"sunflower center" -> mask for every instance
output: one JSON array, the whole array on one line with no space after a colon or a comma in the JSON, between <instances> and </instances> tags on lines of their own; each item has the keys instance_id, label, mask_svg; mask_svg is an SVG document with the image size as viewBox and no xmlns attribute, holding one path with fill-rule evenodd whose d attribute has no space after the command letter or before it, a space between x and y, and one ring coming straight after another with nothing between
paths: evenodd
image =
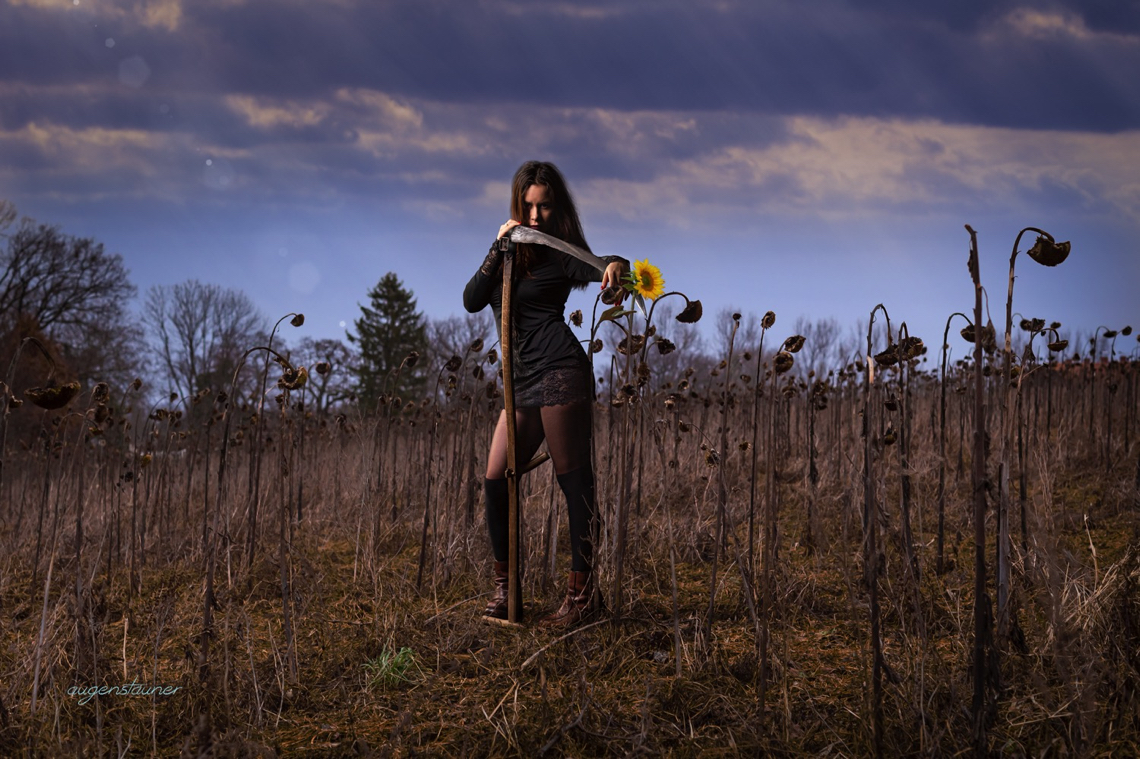
<instances>
[{"instance_id":1,"label":"sunflower center","mask_svg":"<svg viewBox=\"0 0 1140 759\"><path fill-rule=\"evenodd\" d=\"M641 271L641 283L644 288L649 289L653 289L654 285L654 279L652 273L649 271Z\"/></svg>"}]
</instances>

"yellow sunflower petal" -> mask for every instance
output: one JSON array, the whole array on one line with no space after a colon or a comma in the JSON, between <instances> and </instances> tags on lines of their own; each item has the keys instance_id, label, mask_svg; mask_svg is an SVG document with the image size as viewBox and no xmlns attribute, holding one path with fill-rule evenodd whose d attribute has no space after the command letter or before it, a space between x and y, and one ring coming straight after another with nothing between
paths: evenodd
<instances>
[{"instance_id":1,"label":"yellow sunflower petal","mask_svg":"<svg viewBox=\"0 0 1140 759\"><path fill-rule=\"evenodd\" d=\"M654 299L664 294L664 281L658 268L646 260L634 262L633 271L635 282L634 291L644 297Z\"/></svg>"}]
</instances>

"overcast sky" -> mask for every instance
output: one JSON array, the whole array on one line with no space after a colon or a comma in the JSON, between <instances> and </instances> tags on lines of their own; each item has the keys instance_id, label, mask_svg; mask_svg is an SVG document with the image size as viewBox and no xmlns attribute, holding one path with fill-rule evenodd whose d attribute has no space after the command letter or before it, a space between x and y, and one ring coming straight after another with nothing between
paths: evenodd
<instances>
[{"instance_id":1,"label":"overcast sky","mask_svg":"<svg viewBox=\"0 0 1140 759\"><path fill-rule=\"evenodd\" d=\"M1052 270L1019 256L1014 310L1086 331L1140 321L1140 3L1127 0L1028 2L872 0L520 2L501 0L0 0L0 194L21 212L121 252L142 297L149 286L195 279L245 290L269 319L300 310L309 320L290 336L343 337L376 281L394 270L430 318L462 314L461 292L507 214L510 177L525 159L553 160L571 183L592 249L656 263L668 285L704 302L707 320L726 307L757 315L775 310L777 339L790 334L795 317L833 317L850 326L880 303L935 348L949 313L972 308L965 223L977 229L994 322L1002 323L1009 257L1019 229L1035 225L1074 245L1069 261ZM569 309L592 305L592 292L573 295Z\"/></svg>"}]
</instances>

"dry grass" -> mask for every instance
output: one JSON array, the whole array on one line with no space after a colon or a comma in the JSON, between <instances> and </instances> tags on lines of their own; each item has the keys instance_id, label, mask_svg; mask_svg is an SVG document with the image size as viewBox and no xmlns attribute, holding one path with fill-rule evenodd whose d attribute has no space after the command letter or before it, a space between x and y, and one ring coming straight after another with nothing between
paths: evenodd
<instances>
[{"instance_id":1,"label":"dry grass","mask_svg":"<svg viewBox=\"0 0 1140 759\"><path fill-rule=\"evenodd\" d=\"M867 755L873 752L869 602L864 580L857 380L836 380L829 407L817 417L820 474L812 549L808 550L804 395L761 399L759 424L774 422L780 509L768 651L771 678L759 703L760 647L737 560L752 553L746 542L750 450L733 442L752 439L751 387L732 390L718 468L711 467L698 430L718 429L723 386L715 382L666 408L665 395L646 394L640 407L598 408L596 440L605 525L599 572L607 591L613 576L614 513L621 414L645 414L633 491L620 608L565 637L531 626L516 630L486 625L478 618L491 584L480 504L470 524L465 509L466 440L489 435L492 399L472 409L457 395L435 406L322 426L311 420L302 446L299 414L288 407L265 427L272 442L258 455L249 444L230 449L225 498L217 500L219 426L184 437L170 418L139 423L157 435L152 464L127 480L122 449L63 446L58 459L28 451L6 467L4 525L0 530L0 754L273 756L548 755ZM1140 517L1137 507L1135 443L1105 464L1099 437L1090 449L1062 436L1083 418L1079 385L1060 376L1054 432L1036 426L1030 449L1029 534L1025 553L1015 529L1013 560L1018 632L999 646L1001 681L989 722L989 749L997 755L1122 756L1140 752ZM956 755L972 751L970 658L973 645L973 543L968 475L955 478L956 440L948 450L947 573L935 575L937 446L931 431L916 425L909 462L920 578L916 589L905 565L897 455L885 447L874 471L882 525L883 746L890 755ZM548 515L561 501L546 467L525 482L527 619L558 602L567 547L563 528L550 572ZM207 660L202 661L205 558L201 526L220 504L215 592ZM82 704L69 688L134 682L181 688L171 696L104 695ZM263 456L257 552L246 555L247 486L257 455ZM709 628L710 577L723 471L727 527ZM936 381L912 386L914 419L926 420L939 395ZM695 428L673 441L667 426L658 451L649 430L654 419L689 421ZM397 676L377 677L378 668L405 649L414 662ZM424 580L417 589L424 506L431 505ZM284 573L297 666L291 675L282 593ZM757 473L761 501L771 448L763 448ZM671 533L677 555L676 629L670 559ZM158 456L172 434L187 455ZM427 465L438 484L429 503L422 488ZM288 507L285 550L277 551L283 505ZM44 551L33 568L41 507ZM75 536L82 501L84 537L76 559ZM430 465L427 442L433 419L439 426ZM298 484L304 484L302 517L294 510ZM202 455L212 448L209 490Z\"/></svg>"}]
</instances>

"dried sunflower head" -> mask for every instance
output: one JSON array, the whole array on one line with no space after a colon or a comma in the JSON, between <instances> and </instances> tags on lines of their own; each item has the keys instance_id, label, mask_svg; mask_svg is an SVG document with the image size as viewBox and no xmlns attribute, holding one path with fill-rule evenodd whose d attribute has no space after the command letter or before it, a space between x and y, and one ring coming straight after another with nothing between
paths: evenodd
<instances>
[{"instance_id":1,"label":"dried sunflower head","mask_svg":"<svg viewBox=\"0 0 1140 759\"><path fill-rule=\"evenodd\" d=\"M482 338L478 338L472 342L468 349L468 352L477 353L481 352L484 346L484 341Z\"/></svg>"},{"instance_id":2,"label":"dried sunflower head","mask_svg":"<svg viewBox=\"0 0 1140 759\"><path fill-rule=\"evenodd\" d=\"M908 336L900 341L898 348L898 352L903 360L911 360L925 353L926 349L921 338Z\"/></svg>"},{"instance_id":3,"label":"dried sunflower head","mask_svg":"<svg viewBox=\"0 0 1140 759\"><path fill-rule=\"evenodd\" d=\"M293 327L299 327L303 325L305 320L305 317L303 313L299 313L294 315L290 322Z\"/></svg>"},{"instance_id":4,"label":"dried sunflower head","mask_svg":"<svg viewBox=\"0 0 1140 759\"><path fill-rule=\"evenodd\" d=\"M661 355L667 355L675 350L675 345L668 339L661 337L655 341L657 349Z\"/></svg>"},{"instance_id":5,"label":"dried sunflower head","mask_svg":"<svg viewBox=\"0 0 1140 759\"><path fill-rule=\"evenodd\" d=\"M772 327L776 320L776 314L772 311L767 311L761 319L761 325L763 329L768 329Z\"/></svg>"},{"instance_id":6,"label":"dried sunflower head","mask_svg":"<svg viewBox=\"0 0 1140 759\"><path fill-rule=\"evenodd\" d=\"M794 359L792 354L785 351L779 351L774 358L773 365L776 373L780 374L788 371L794 366Z\"/></svg>"},{"instance_id":7,"label":"dried sunflower head","mask_svg":"<svg viewBox=\"0 0 1140 759\"><path fill-rule=\"evenodd\" d=\"M109 385L105 382L99 382L94 387L92 391L92 400L98 404L105 404L109 399Z\"/></svg>"},{"instance_id":8,"label":"dried sunflower head","mask_svg":"<svg viewBox=\"0 0 1140 759\"><path fill-rule=\"evenodd\" d=\"M32 388L25 391L24 396L36 406L49 410L54 410L62 408L68 404L80 391L80 385L76 380L62 385L51 385L41 388Z\"/></svg>"},{"instance_id":9,"label":"dried sunflower head","mask_svg":"<svg viewBox=\"0 0 1140 759\"><path fill-rule=\"evenodd\" d=\"M1057 352L1065 350L1068 346L1069 342L1068 340L1056 340L1058 341L1051 342L1047 344L1047 348L1052 352Z\"/></svg>"},{"instance_id":10,"label":"dried sunflower head","mask_svg":"<svg viewBox=\"0 0 1140 759\"><path fill-rule=\"evenodd\" d=\"M678 322L687 323L694 323L700 320L703 315L703 308L700 300L687 301L685 308L675 317Z\"/></svg>"},{"instance_id":11,"label":"dried sunflower head","mask_svg":"<svg viewBox=\"0 0 1140 759\"><path fill-rule=\"evenodd\" d=\"M1032 248L1028 251L1028 255L1037 262L1046 266L1056 266L1063 262L1069 254L1071 249L1071 243L1066 241L1059 243L1040 235Z\"/></svg>"},{"instance_id":12,"label":"dried sunflower head","mask_svg":"<svg viewBox=\"0 0 1140 759\"><path fill-rule=\"evenodd\" d=\"M582 312L579 308L571 313L569 319L573 326L577 327L581 327L583 322L583 317Z\"/></svg>"},{"instance_id":13,"label":"dried sunflower head","mask_svg":"<svg viewBox=\"0 0 1140 759\"><path fill-rule=\"evenodd\" d=\"M801 335L793 335L785 340L783 346L783 350L791 353L795 353L802 349L805 342L805 337Z\"/></svg>"},{"instance_id":14,"label":"dried sunflower head","mask_svg":"<svg viewBox=\"0 0 1140 759\"><path fill-rule=\"evenodd\" d=\"M460 368L462 364L462 360L458 355L453 355L446 363L444 367L445 371L454 372Z\"/></svg>"},{"instance_id":15,"label":"dried sunflower head","mask_svg":"<svg viewBox=\"0 0 1140 759\"><path fill-rule=\"evenodd\" d=\"M294 390L299 389L306 384L308 377L308 370L303 366L292 369L287 369L277 383L278 388L289 390Z\"/></svg>"},{"instance_id":16,"label":"dried sunflower head","mask_svg":"<svg viewBox=\"0 0 1140 759\"><path fill-rule=\"evenodd\" d=\"M640 353L645 344L645 336L640 334L636 334L629 338L623 338L619 343L617 347L618 352L624 355L628 355Z\"/></svg>"},{"instance_id":17,"label":"dried sunflower head","mask_svg":"<svg viewBox=\"0 0 1140 759\"><path fill-rule=\"evenodd\" d=\"M899 357L898 346L892 343L888 348L874 356L874 362L883 367L888 367L898 363Z\"/></svg>"},{"instance_id":18,"label":"dried sunflower head","mask_svg":"<svg viewBox=\"0 0 1140 759\"><path fill-rule=\"evenodd\" d=\"M316 363L314 368L319 375L324 376L328 374L331 370L331 366L330 362L326 361L320 361Z\"/></svg>"}]
</instances>

